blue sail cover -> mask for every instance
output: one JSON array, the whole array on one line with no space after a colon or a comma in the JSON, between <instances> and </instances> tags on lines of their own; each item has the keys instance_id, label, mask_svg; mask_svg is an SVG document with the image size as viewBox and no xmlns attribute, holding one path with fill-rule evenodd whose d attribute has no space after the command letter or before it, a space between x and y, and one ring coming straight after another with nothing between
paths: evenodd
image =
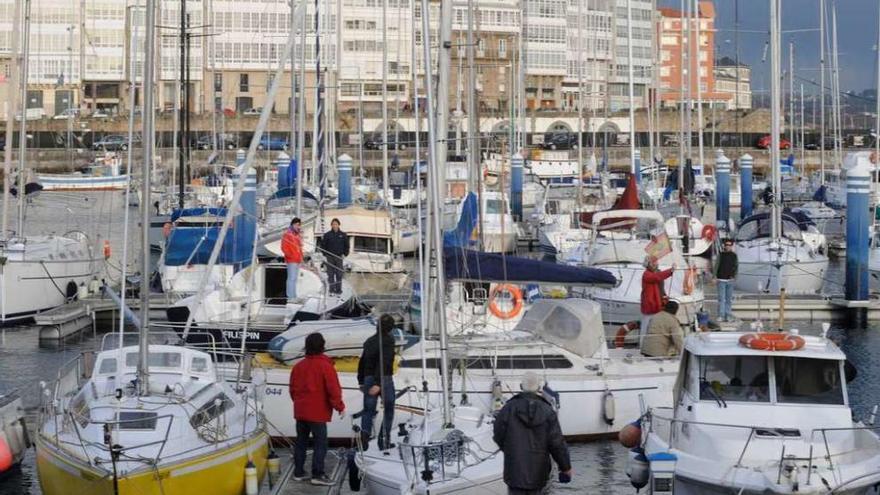
<instances>
[{"instance_id":1,"label":"blue sail cover","mask_svg":"<svg viewBox=\"0 0 880 495\"><path fill-rule=\"evenodd\" d=\"M215 216L217 220L217 226L177 226L173 228L166 242L165 259L165 265L172 266L207 264L220 232L223 219L226 213L226 208L191 208L193 209L175 210L172 214L172 222L182 216L199 216L206 215ZM236 227L241 228L245 227L245 222L254 222L242 215L237 215L228 231L217 261L218 264L229 264L236 265L236 271L250 264L252 256L253 243L236 243L235 239Z\"/></svg>"},{"instance_id":2,"label":"blue sail cover","mask_svg":"<svg viewBox=\"0 0 880 495\"><path fill-rule=\"evenodd\" d=\"M518 282L536 282L552 284L591 285L613 285L617 283L616 277L606 270L594 268L584 268L531 259L463 249L446 247L444 251L445 274L448 280L468 280Z\"/></svg>"},{"instance_id":3,"label":"blue sail cover","mask_svg":"<svg viewBox=\"0 0 880 495\"><path fill-rule=\"evenodd\" d=\"M463 201L461 214L455 230L444 233L444 247L470 248L475 246L477 238L476 234L476 230L478 222L478 200L476 196L473 192L469 192Z\"/></svg>"}]
</instances>

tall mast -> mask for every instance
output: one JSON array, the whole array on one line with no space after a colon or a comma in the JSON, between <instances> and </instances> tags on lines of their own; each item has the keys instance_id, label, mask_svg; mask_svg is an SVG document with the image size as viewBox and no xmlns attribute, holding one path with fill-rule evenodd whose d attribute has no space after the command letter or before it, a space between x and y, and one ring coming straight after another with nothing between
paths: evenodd
<instances>
[{"instance_id":1,"label":"tall mast","mask_svg":"<svg viewBox=\"0 0 880 495\"><path fill-rule=\"evenodd\" d=\"M580 212L581 201L582 203L583 169L584 164L583 157L583 145L582 141L583 129L583 65L584 61L583 54L583 10L582 8L584 0L577 0L577 51L578 55L577 62L577 74L578 94L577 110L578 114L577 119L577 153L578 165L577 169L579 175L577 197L576 203Z\"/></svg>"},{"instance_id":2,"label":"tall mast","mask_svg":"<svg viewBox=\"0 0 880 495\"><path fill-rule=\"evenodd\" d=\"M699 6L699 0L694 0L694 5L693 12L695 27L695 38L694 49L696 53L694 65L696 66L695 75L696 79L697 109L698 154L700 170L702 171L705 166L704 157L704 130L703 109L702 86L702 81L700 57L701 49L701 16ZM679 182L684 183L683 176Z\"/></svg>"},{"instance_id":3,"label":"tall mast","mask_svg":"<svg viewBox=\"0 0 880 495\"><path fill-rule=\"evenodd\" d=\"M825 65L825 0L819 0L820 18L819 28L820 48L820 143L819 147L820 153L820 180L821 186L825 184L825 123L825 74L826 70Z\"/></svg>"},{"instance_id":4,"label":"tall mast","mask_svg":"<svg viewBox=\"0 0 880 495\"><path fill-rule=\"evenodd\" d=\"M187 136L187 128L189 95L187 80L188 65L187 60L188 51L187 46L188 42L186 0L180 0L179 25L179 68L181 104L179 108L178 149L179 162L178 175L178 207L182 210L185 206L184 202L186 179L186 168L188 147Z\"/></svg>"},{"instance_id":5,"label":"tall mast","mask_svg":"<svg viewBox=\"0 0 880 495\"><path fill-rule=\"evenodd\" d=\"M678 160L679 178L685 163L686 153L685 139L689 138L685 131L687 122L686 119L687 103L690 94L686 94L686 89L690 75L690 71L686 62L686 26L689 21L686 17L685 10L685 0L680 0L679 27L679 55L681 78L681 84L679 90L679 141ZM679 179L679 190L682 181Z\"/></svg>"},{"instance_id":6,"label":"tall mast","mask_svg":"<svg viewBox=\"0 0 880 495\"><path fill-rule=\"evenodd\" d=\"M27 144L27 90L29 74L29 70L30 24L31 0L24 0L24 15L23 54L21 60L20 100L21 102L21 123L19 133L19 165L17 185L18 193L18 235L24 237L24 231L25 187L25 159ZM11 145L7 141L6 148L8 149Z\"/></svg>"},{"instance_id":7,"label":"tall mast","mask_svg":"<svg viewBox=\"0 0 880 495\"><path fill-rule=\"evenodd\" d=\"M772 207L771 235L773 239L778 239L780 232L780 185L779 163L780 155L779 151L780 139L780 55L780 37L779 14L780 0L770 0L770 31L771 65L770 75L771 85L771 136L770 165L772 173L773 198Z\"/></svg>"},{"instance_id":8,"label":"tall mast","mask_svg":"<svg viewBox=\"0 0 880 495\"><path fill-rule=\"evenodd\" d=\"M18 66L20 62L19 43L19 36L11 35L10 71L11 77L10 86L13 90L9 92L9 100L6 110L6 121L3 175L2 222L0 234L4 240L8 235L8 227L10 184L10 177L12 166L12 147L17 98L16 90L20 84ZM21 16L21 0L16 0L14 6L13 23L18 23Z\"/></svg>"},{"instance_id":9,"label":"tall mast","mask_svg":"<svg viewBox=\"0 0 880 495\"><path fill-rule=\"evenodd\" d=\"M878 5L878 24L877 47L877 74L875 94L876 103L875 142L875 156L880 158L880 5ZM875 167L875 175L874 180L876 183L878 171ZM876 215L872 215L872 224L874 219Z\"/></svg>"},{"instance_id":10,"label":"tall mast","mask_svg":"<svg viewBox=\"0 0 880 495\"><path fill-rule=\"evenodd\" d=\"M388 0L381 0L382 4L382 68L381 72L382 80L382 102L381 106L382 116L382 162L383 196L387 205L390 198L390 194L388 154L388 119L387 96L387 77L388 59L387 52L388 48L387 41L387 33L388 29L387 20L387 6ZM395 143L396 148L400 143ZM396 28L400 29L400 25Z\"/></svg>"},{"instance_id":11,"label":"tall mast","mask_svg":"<svg viewBox=\"0 0 880 495\"><path fill-rule=\"evenodd\" d=\"M154 67L156 60L155 46L156 44L155 21L156 0L146 0L145 27L145 52L143 82L143 105L142 118L144 155L142 169L142 190L147 198L151 187L151 169L154 153ZM141 310L141 327L139 331L139 356L137 368L137 379L140 395L149 395L148 343L150 300L150 241L149 237L150 215L149 201L141 201L142 229L140 302Z\"/></svg>"},{"instance_id":12,"label":"tall mast","mask_svg":"<svg viewBox=\"0 0 880 495\"><path fill-rule=\"evenodd\" d=\"M320 25L320 0L315 0L315 56L317 85L316 83L315 141L313 145L315 147L317 174L317 182L319 193L319 214L320 222L323 223L324 194L325 186L324 180L325 148L324 123L324 80L322 72L321 63L320 40L321 36ZM320 225L321 231L323 231L323 225Z\"/></svg>"},{"instance_id":13,"label":"tall mast","mask_svg":"<svg viewBox=\"0 0 880 495\"><path fill-rule=\"evenodd\" d=\"M635 132L635 108L634 85L633 49L632 26L632 13L631 0L626 0L627 22L627 41L628 63L628 76L629 90L628 99L629 103L630 137L631 171L633 174L637 174L635 151L636 153ZM636 177L636 181L640 181L640 177Z\"/></svg>"},{"instance_id":14,"label":"tall mast","mask_svg":"<svg viewBox=\"0 0 880 495\"><path fill-rule=\"evenodd\" d=\"M795 131L796 113L794 83L794 58L795 54L794 47L794 41L789 41L789 68L788 72L789 92L789 123L790 127L789 132L791 146L793 151L795 148L795 139L797 135Z\"/></svg>"},{"instance_id":15,"label":"tall mast","mask_svg":"<svg viewBox=\"0 0 880 495\"><path fill-rule=\"evenodd\" d=\"M307 28L306 15L300 16L300 58L298 96L298 119L297 160L296 210L296 215L302 218L302 192L305 182L305 167L304 160L306 104L305 91L306 32ZM304 8L307 0L301 0L301 4ZM292 49L290 57L294 57L295 50ZM291 31L293 31L293 24L296 20L292 19Z\"/></svg>"}]
</instances>

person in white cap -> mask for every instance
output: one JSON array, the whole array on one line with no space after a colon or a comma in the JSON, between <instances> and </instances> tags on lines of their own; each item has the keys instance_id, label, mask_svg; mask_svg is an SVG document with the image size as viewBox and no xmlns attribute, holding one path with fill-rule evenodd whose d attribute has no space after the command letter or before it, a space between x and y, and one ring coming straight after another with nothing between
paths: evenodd
<instances>
[{"instance_id":1,"label":"person in white cap","mask_svg":"<svg viewBox=\"0 0 880 495\"><path fill-rule=\"evenodd\" d=\"M504 453L504 480L508 487L508 493L512 495L536 495L542 493L549 479L551 468L551 457L558 465L560 483L568 483L571 479L572 471L569 452L561 431L556 412L551 404L540 392L542 385L542 379L533 372L526 372L521 383L522 392L511 398L498 413L494 423L493 439Z\"/></svg>"}]
</instances>

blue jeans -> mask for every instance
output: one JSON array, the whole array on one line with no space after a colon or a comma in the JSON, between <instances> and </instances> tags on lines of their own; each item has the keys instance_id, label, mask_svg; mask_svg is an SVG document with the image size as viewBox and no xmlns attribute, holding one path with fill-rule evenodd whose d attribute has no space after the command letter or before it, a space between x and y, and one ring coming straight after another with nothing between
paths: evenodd
<instances>
[{"instance_id":1,"label":"blue jeans","mask_svg":"<svg viewBox=\"0 0 880 495\"><path fill-rule=\"evenodd\" d=\"M287 263L287 270L286 293L288 300L289 301L297 298L297 287L298 275L300 264L298 263Z\"/></svg>"},{"instance_id":2,"label":"blue jeans","mask_svg":"<svg viewBox=\"0 0 880 495\"><path fill-rule=\"evenodd\" d=\"M366 376L362 388L363 394L363 410L361 418L361 429L363 433L369 436L372 432L374 418L377 413L378 398L382 398L384 410L382 424L380 430L380 446L384 445L388 445L393 424L394 415L395 393L393 378L390 376L383 377L380 395L372 396L367 393L372 386L378 384L378 380L372 376Z\"/></svg>"},{"instance_id":3,"label":"blue jeans","mask_svg":"<svg viewBox=\"0 0 880 495\"><path fill-rule=\"evenodd\" d=\"M719 318L727 320L725 319L733 318L732 312L733 282L732 280L717 280L717 287L719 307Z\"/></svg>"},{"instance_id":4,"label":"blue jeans","mask_svg":"<svg viewBox=\"0 0 880 495\"><path fill-rule=\"evenodd\" d=\"M314 440L314 450L312 460L312 477L316 477L324 475L324 462L327 450L327 423L322 423L296 420L296 439L294 457L295 468L294 473L297 477L305 475L304 466L310 433Z\"/></svg>"}]
</instances>

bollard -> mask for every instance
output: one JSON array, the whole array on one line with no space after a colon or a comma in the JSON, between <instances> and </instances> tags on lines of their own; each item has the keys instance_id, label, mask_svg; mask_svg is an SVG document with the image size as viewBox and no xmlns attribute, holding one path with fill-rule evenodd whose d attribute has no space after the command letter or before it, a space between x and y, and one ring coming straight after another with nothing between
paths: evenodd
<instances>
[{"instance_id":1,"label":"bollard","mask_svg":"<svg viewBox=\"0 0 880 495\"><path fill-rule=\"evenodd\" d=\"M729 226L729 207L730 185L730 161L724 154L723 150L719 149L716 152L715 172L716 184L716 224L720 229L728 230Z\"/></svg>"},{"instance_id":2,"label":"bollard","mask_svg":"<svg viewBox=\"0 0 880 495\"><path fill-rule=\"evenodd\" d=\"M277 190L279 194L289 190L292 186L292 183L290 179L290 170L289 168L291 163L290 158L287 154L282 152L278 156L272 163L277 171Z\"/></svg>"},{"instance_id":3,"label":"bollard","mask_svg":"<svg viewBox=\"0 0 880 495\"><path fill-rule=\"evenodd\" d=\"M240 166L241 165L245 162L246 158L246 151L242 149L238 149L236 153L236 165Z\"/></svg>"},{"instance_id":4,"label":"bollard","mask_svg":"<svg viewBox=\"0 0 880 495\"><path fill-rule=\"evenodd\" d=\"M338 184L338 206L343 207L352 204L351 195L352 157L347 154L343 154L337 158Z\"/></svg>"},{"instance_id":5,"label":"bollard","mask_svg":"<svg viewBox=\"0 0 880 495\"><path fill-rule=\"evenodd\" d=\"M753 206L752 177L753 161L753 157L747 153L740 157L739 161L740 179L741 204L740 219L744 219L751 215Z\"/></svg>"},{"instance_id":6,"label":"bollard","mask_svg":"<svg viewBox=\"0 0 880 495\"><path fill-rule=\"evenodd\" d=\"M868 267L869 253L869 198L871 186L871 169L870 152L849 153L845 159L847 199L845 296L847 301L868 301L869 273ZM849 316L852 323L859 327L865 327L867 307L850 307Z\"/></svg>"},{"instance_id":7,"label":"bollard","mask_svg":"<svg viewBox=\"0 0 880 495\"><path fill-rule=\"evenodd\" d=\"M522 199L523 185L523 174L524 160L522 155L517 152L511 158L511 211L515 221L522 221L523 209Z\"/></svg>"}]
</instances>

